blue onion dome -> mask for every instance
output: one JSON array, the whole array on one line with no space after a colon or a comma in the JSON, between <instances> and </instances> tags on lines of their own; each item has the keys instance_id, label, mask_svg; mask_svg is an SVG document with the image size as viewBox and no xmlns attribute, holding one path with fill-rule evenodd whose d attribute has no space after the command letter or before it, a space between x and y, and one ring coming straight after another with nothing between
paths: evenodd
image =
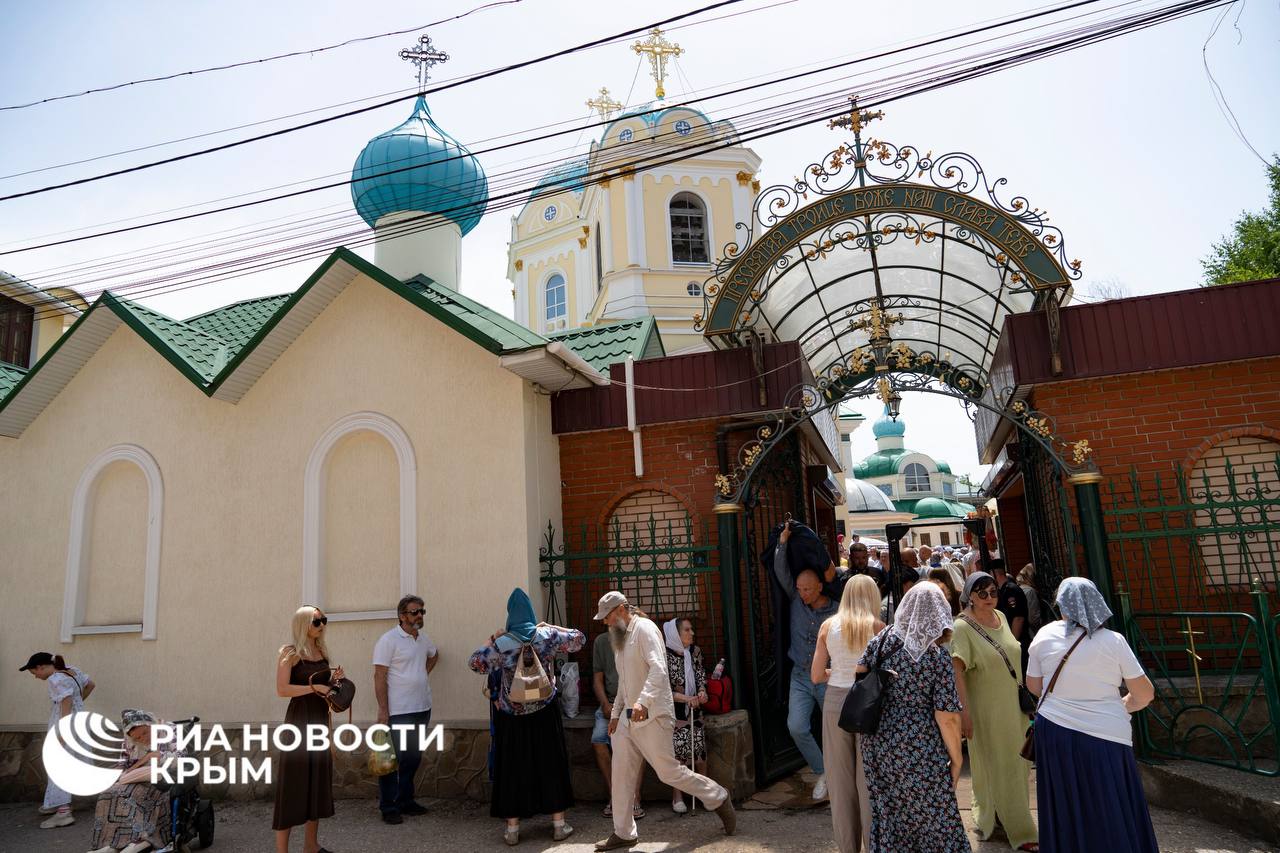
<instances>
[{"instance_id":1,"label":"blue onion dome","mask_svg":"<svg viewBox=\"0 0 1280 853\"><path fill-rule=\"evenodd\" d=\"M372 227L380 217L397 212L439 213L457 224L465 236L482 218L489 197L487 180L481 165L468 150L433 121L425 99L420 96L410 117L400 125L372 139L359 154L352 172L352 198L358 214Z\"/></svg>"},{"instance_id":2,"label":"blue onion dome","mask_svg":"<svg viewBox=\"0 0 1280 853\"><path fill-rule=\"evenodd\" d=\"M874 437L878 438L882 437L893 436L900 437L905 434L905 424L900 417L896 422L889 417L887 406L886 406L883 414L873 425L872 429Z\"/></svg>"}]
</instances>

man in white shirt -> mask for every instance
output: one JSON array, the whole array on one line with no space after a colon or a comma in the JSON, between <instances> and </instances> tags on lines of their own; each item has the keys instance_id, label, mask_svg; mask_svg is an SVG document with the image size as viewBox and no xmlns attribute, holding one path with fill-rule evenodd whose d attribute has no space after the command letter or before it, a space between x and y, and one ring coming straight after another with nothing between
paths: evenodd
<instances>
[{"instance_id":1,"label":"man in white shirt","mask_svg":"<svg viewBox=\"0 0 1280 853\"><path fill-rule=\"evenodd\" d=\"M628 603L622 592L610 591L600 599L595 619L606 623L614 650L619 685L608 728L614 751L612 770L613 833L594 848L599 851L633 847L638 841L636 824L630 807L644 761L649 763L663 783L698 798L721 818L726 835L733 835L737 818L726 788L676 762L673 743L674 705L666 664L666 646L660 629L640 611Z\"/></svg>"},{"instance_id":2,"label":"man in white shirt","mask_svg":"<svg viewBox=\"0 0 1280 853\"><path fill-rule=\"evenodd\" d=\"M379 778L379 806L384 823L402 824L402 815L422 815L428 810L414 800L414 777L421 763L422 752L418 745L425 740L431 717L431 695L429 674L439 661L438 649L423 630L425 610L423 599L410 595L402 598L397 606L399 624L384 634L376 643L373 655L375 695L379 706L378 722L393 727L390 739L396 751L397 770ZM399 727L407 727L406 749L401 750Z\"/></svg>"}]
</instances>

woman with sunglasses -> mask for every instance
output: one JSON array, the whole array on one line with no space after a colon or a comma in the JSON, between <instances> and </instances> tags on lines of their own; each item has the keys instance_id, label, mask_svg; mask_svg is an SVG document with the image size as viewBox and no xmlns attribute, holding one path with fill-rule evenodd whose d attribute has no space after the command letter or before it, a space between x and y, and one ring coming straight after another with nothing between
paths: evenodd
<instances>
[{"instance_id":1,"label":"woman with sunglasses","mask_svg":"<svg viewBox=\"0 0 1280 853\"><path fill-rule=\"evenodd\" d=\"M292 620L293 643L280 648L276 671L277 696L290 699L284 722L297 728L304 738L296 749L282 752L277 765L273 827L275 831L277 853L288 853L291 828L305 824L303 853L329 853L318 841L318 820L334 815L332 750L307 750L306 728L311 725L330 726L330 712L324 697L328 692L330 680L343 677L342 667L337 667L331 674L324 634L328 619L319 608L304 604L295 613Z\"/></svg>"},{"instance_id":2,"label":"woman with sunglasses","mask_svg":"<svg viewBox=\"0 0 1280 853\"><path fill-rule=\"evenodd\" d=\"M968 576L961 598L963 609L954 622L951 650L952 662L963 707L961 719L962 733L967 740L973 787L973 818L979 839L991 839L997 824L1003 827L1011 848L1037 852L1037 829L1030 812L1028 781L1030 764L1019 755L1029 720L1020 708L1018 687L1022 680L1020 647L1002 614L996 608L999 592L993 575L979 571Z\"/></svg>"}]
</instances>

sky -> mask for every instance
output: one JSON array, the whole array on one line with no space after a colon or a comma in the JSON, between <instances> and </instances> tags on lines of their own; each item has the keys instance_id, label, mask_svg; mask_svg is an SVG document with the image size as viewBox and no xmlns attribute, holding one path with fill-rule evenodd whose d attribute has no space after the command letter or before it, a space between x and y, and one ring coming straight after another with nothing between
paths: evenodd
<instances>
[{"instance_id":1,"label":"sky","mask_svg":"<svg viewBox=\"0 0 1280 853\"><path fill-rule=\"evenodd\" d=\"M1197 287L1201 259L1241 212L1266 204L1263 164L1235 134L1215 104L1201 54L1218 12L1208 12L1117 40L888 105L876 135L927 150L968 152L1063 229L1068 255L1083 260L1083 293L1096 281L1117 283L1132 295ZM40 286L73 286L92 295L113 263L133 271L110 286L179 318L251 296L290 291L302 282L327 251L291 265L170 293L149 293L137 257L187 247L173 262L192 268L218 260L194 258L187 243L243 236L307 216L350 216L350 191L344 187L230 213L48 249L14 252L58 234L65 237L155 218L155 214L324 176L344 181L364 142L404 120L412 103L402 103L241 148L76 187L0 203L0 269ZM416 84L413 68L395 55L417 38L414 33L258 65L0 112L0 175L47 169L0 180L1 196L202 148L339 111L333 105L409 91ZM3 12L7 47L0 54L0 107L144 77L233 62L431 23L476 8L483 0L443 3L257 2L105 4L73 1L54 4L8 4ZM817 0L752 0L702 16L668 34L684 48L667 100L875 51L1039 7L1035 2L898 2L891 6ZM587 121L585 101L603 86L630 105L652 99L652 83L626 44L614 44L439 93L429 99L436 122L475 151L546 125ZM525 59L688 11L695 2L597 3L521 0L430 28L430 35L452 58L432 75L439 82ZM1247 139L1264 157L1280 150L1280 113L1273 106L1280 75L1280 8L1257 2L1232 5L1206 52L1208 63ZM487 214L464 241L462 291L510 317L512 302L506 272L511 210ZM980 478L971 429L958 404L929 395L906 395L910 444ZM786 181L842 140L816 124L749 144L763 157L763 184ZM488 174L547 163L585 149L589 137L574 133L526 146L478 155ZM320 112L58 169L48 167L322 108ZM732 114L750 98L744 94L698 105L715 119ZM861 77L821 77L830 91L855 89ZM854 435L854 455L873 451L868 429ZM784 86L768 91L778 101L795 95ZM862 400L855 408L874 415L879 403Z\"/></svg>"}]
</instances>

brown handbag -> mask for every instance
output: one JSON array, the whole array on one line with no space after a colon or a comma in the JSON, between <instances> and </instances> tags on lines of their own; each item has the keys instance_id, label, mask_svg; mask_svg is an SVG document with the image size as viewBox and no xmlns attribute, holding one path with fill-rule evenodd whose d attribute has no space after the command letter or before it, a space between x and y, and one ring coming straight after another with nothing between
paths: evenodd
<instances>
[{"instance_id":1,"label":"brown handbag","mask_svg":"<svg viewBox=\"0 0 1280 853\"><path fill-rule=\"evenodd\" d=\"M1041 695L1036 705L1036 712L1055 686L1065 664L1078 645L1088 635L1088 631L1083 631L1060 662L1045 691ZM1034 718L1032 724L1027 731L1023 746L1020 751L1021 757L1034 764L1035 760L1034 731Z\"/></svg>"},{"instance_id":2,"label":"brown handbag","mask_svg":"<svg viewBox=\"0 0 1280 853\"><path fill-rule=\"evenodd\" d=\"M328 685L329 691L322 696L332 713L349 712L349 724L352 720L352 708L355 692L355 685L350 679L340 678L333 681ZM316 693L314 679L323 673L331 673L336 671L335 669L319 670L308 678L308 684Z\"/></svg>"}]
</instances>

